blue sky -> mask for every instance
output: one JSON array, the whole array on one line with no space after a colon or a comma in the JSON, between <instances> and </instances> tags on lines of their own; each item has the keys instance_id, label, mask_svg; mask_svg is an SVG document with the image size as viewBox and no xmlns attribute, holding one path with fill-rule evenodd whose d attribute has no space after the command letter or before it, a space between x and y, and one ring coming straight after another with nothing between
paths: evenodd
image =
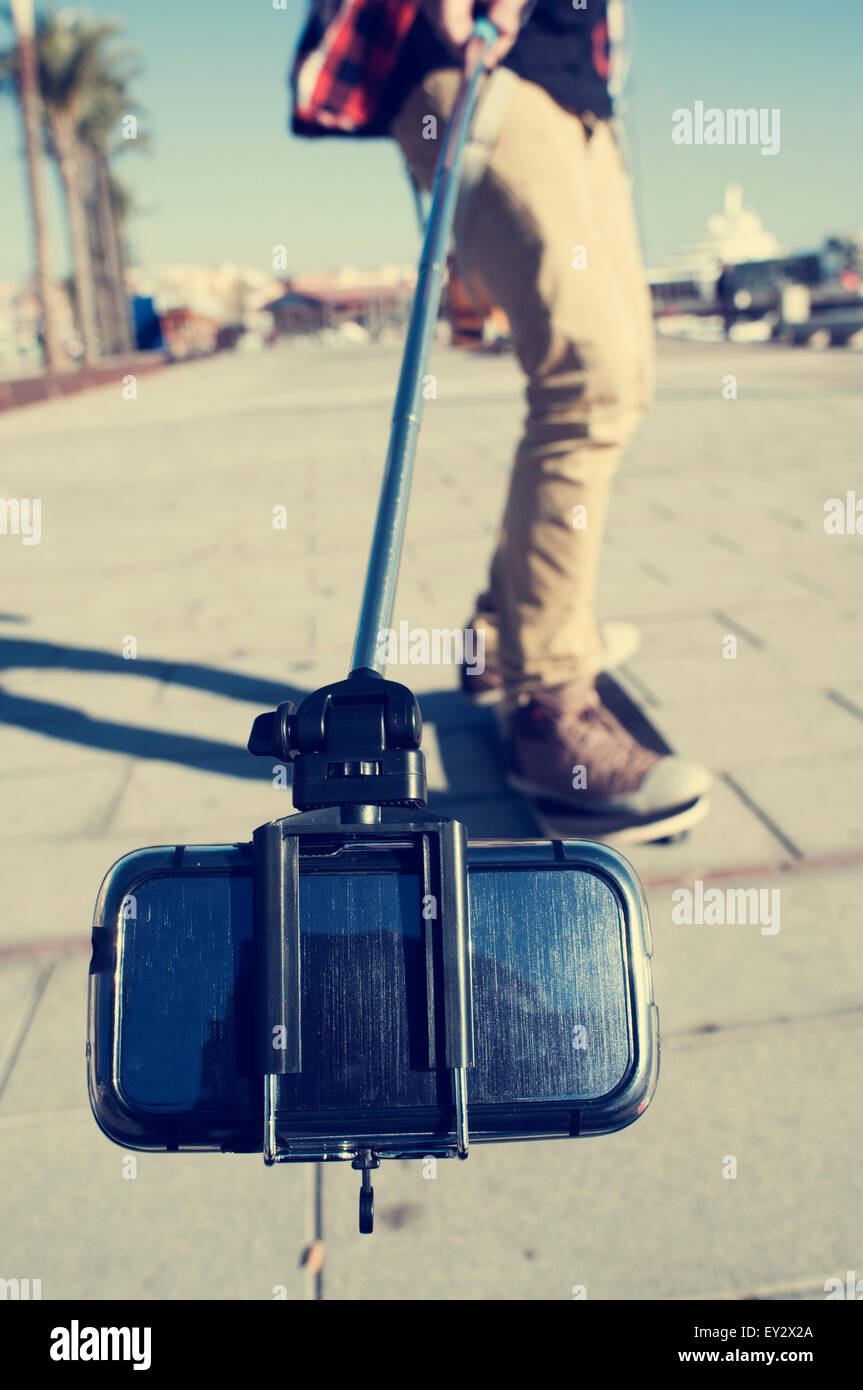
<instances>
[{"instance_id":1,"label":"blue sky","mask_svg":"<svg viewBox=\"0 0 863 1390\"><path fill-rule=\"evenodd\" d=\"M331 269L348 262L361 266L414 259L418 245L413 210L397 154L387 142L297 141L287 135L285 73L306 8L305 0L287 0L288 10L273 10L272 0L89 0L91 13L123 19L146 67L137 87L153 142L152 155L128 153L117 168L147 212L134 220L132 242L144 262L242 263L270 270L272 245L284 243L293 270ZM863 82L863 0L634 0L634 53L629 120L638 185L637 202L648 262L657 263L704 230L707 216L721 206L723 188L731 180L742 182L745 202L762 216L767 227L796 250L818 245L825 232L863 226ZM780 108L782 149L772 158L752 147L676 146L671 142L672 110L701 100L707 105ZM30 269L30 242L17 113L8 97L0 103L0 279L17 279ZM52 230L58 271L69 262L62 213L50 170Z\"/></svg>"}]
</instances>

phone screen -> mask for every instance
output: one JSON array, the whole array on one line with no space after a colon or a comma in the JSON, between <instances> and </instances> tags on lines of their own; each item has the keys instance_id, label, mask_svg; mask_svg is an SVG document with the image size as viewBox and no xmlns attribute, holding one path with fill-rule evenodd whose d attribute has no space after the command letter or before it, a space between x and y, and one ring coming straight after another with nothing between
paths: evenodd
<instances>
[{"instance_id":1,"label":"phone screen","mask_svg":"<svg viewBox=\"0 0 863 1390\"><path fill-rule=\"evenodd\" d=\"M472 1106L598 1099L613 1090L627 1072L631 1058L628 969L618 899L603 878L573 866L511 867L485 865L469 869L476 1063L468 1078ZM447 1073L429 1066L430 1048L441 1042L437 1017L430 1037L427 953L434 950L434 921L425 918L418 875L371 865L363 873L319 866L300 880L303 1073L279 1079L279 1108L307 1115L377 1108L449 1111L450 1095ZM149 877L134 886L134 915L125 916L118 958L116 1056L118 1087L131 1107L158 1113L230 1110L238 1113L256 1104L261 1089L253 1054L255 992L252 874L197 871Z\"/></svg>"}]
</instances>

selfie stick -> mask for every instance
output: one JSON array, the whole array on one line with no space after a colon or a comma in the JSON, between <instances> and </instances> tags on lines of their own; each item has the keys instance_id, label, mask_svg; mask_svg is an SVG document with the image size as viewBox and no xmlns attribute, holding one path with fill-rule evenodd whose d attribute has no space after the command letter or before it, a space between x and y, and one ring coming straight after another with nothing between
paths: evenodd
<instances>
[{"instance_id":1,"label":"selfie stick","mask_svg":"<svg viewBox=\"0 0 863 1390\"><path fill-rule=\"evenodd\" d=\"M251 753L292 763L295 814L258 827L255 832L254 930L258 968L259 1029L258 1056L264 1083L264 1159L267 1164L305 1159L302 1146L285 1139L280 1128L280 1079L302 1074L302 972L300 884L303 856L323 844L391 843L412 846L422 902L434 905L435 911L424 924L428 1012L427 1065L452 1073L455 1143L440 1135L438 1153L465 1159L469 1151L467 1071L475 1065L466 829L460 822L428 811L425 761L421 748L422 721L417 700L408 687L384 678L385 632L391 621L423 401L421 385L430 354L456 203L460 166L489 50L498 32L487 20L475 22L474 65L462 80L441 150L395 402L388 452L349 677L311 692L296 709L290 701L255 719L248 746ZM381 1161L373 1150L362 1148L352 1162L361 1171L360 1230L368 1234L373 1228L373 1194L369 1174Z\"/></svg>"},{"instance_id":2,"label":"selfie stick","mask_svg":"<svg viewBox=\"0 0 863 1390\"><path fill-rule=\"evenodd\" d=\"M487 52L497 39L497 30L488 20L478 19L472 37L483 42L470 73L463 78L445 134L438 164L394 408L388 451L352 659L352 669L366 668L384 674L386 644L382 637L391 624L415 457L423 407L423 384L440 303L446 259L454 219L461 162L477 101Z\"/></svg>"}]
</instances>

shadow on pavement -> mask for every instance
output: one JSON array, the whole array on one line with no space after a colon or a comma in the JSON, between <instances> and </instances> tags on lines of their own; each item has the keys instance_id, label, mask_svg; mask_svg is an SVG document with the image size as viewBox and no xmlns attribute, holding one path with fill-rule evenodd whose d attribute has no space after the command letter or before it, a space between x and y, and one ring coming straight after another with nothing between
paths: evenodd
<instances>
[{"instance_id":1,"label":"shadow on pavement","mask_svg":"<svg viewBox=\"0 0 863 1390\"><path fill-rule=\"evenodd\" d=\"M433 790L429 796L430 809L463 821L471 839L535 838L539 832L523 799L512 791L506 782L505 755L494 714L487 708L473 706L456 690L430 692L418 696L424 723L433 726L446 782L446 790ZM427 758L430 750L425 740Z\"/></svg>"},{"instance_id":2,"label":"shadow on pavement","mask_svg":"<svg viewBox=\"0 0 863 1390\"><path fill-rule=\"evenodd\" d=\"M507 789L503 774L503 756L492 714L469 705L457 691L433 691L419 697L424 723L434 727L448 789L430 793L430 808L464 821L472 838L517 837L537 833L522 802ZM268 780L272 774L269 760L252 757L242 745L90 717L74 706L10 694L0 689L0 723L64 742L140 759L170 762L190 769L250 780ZM85 672L154 680L257 705L263 711L289 699L298 705L309 691L261 677L245 675L207 665L143 659L130 660L98 649L72 647L37 640L0 637L0 672L17 668Z\"/></svg>"},{"instance_id":3,"label":"shadow on pavement","mask_svg":"<svg viewBox=\"0 0 863 1390\"><path fill-rule=\"evenodd\" d=\"M243 747L215 740L92 718L73 706L9 694L0 688L0 722L69 743L143 759L167 761L191 768L255 781L272 776L266 760L253 757ZM0 671L18 668L65 670L151 679L260 705L262 711L286 700L301 701L308 692L261 677L248 676L205 665L140 659L130 660L96 649L71 647L28 639L0 639Z\"/></svg>"}]
</instances>

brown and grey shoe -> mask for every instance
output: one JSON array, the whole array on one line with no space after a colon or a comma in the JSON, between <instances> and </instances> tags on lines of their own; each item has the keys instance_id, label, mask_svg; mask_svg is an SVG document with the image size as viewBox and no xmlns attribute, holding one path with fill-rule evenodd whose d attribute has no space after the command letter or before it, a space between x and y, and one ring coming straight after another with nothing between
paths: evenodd
<instances>
[{"instance_id":1,"label":"brown and grey shoe","mask_svg":"<svg viewBox=\"0 0 863 1390\"><path fill-rule=\"evenodd\" d=\"M639 817L653 816L692 802L705 794L713 780L706 767L673 753L663 756L639 744L602 702L591 679L537 692L523 698L501 720L509 756L508 782L525 795L564 802L583 812L625 811Z\"/></svg>"}]
</instances>

